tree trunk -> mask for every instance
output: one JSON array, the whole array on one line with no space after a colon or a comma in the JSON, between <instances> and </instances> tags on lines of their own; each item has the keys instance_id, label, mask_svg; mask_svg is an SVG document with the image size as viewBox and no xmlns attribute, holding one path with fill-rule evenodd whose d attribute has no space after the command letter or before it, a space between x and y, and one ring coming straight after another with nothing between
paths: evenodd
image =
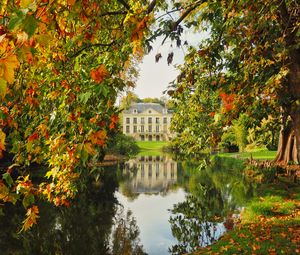
<instances>
[{"instance_id":1,"label":"tree trunk","mask_svg":"<svg viewBox=\"0 0 300 255\"><path fill-rule=\"evenodd\" d=\"M297 135L293 124L290 120L287 126L283 126L280 132L279 142L278 146L277 155L274 161L285 165L290 164L288 163L299 164L300 162L300 142L299 135ZM297 132L298 130L299 132L299 126L298 128Z\"/></svg>"},{"instance_id":2,"label":"tree trunk","mask_svg":"<svg viewBox=\"0 0 300 255\"><path fill-rule=\"evenodd\" d=\"M277 155L275 159L275 162L287 165L289 163L300 164L300 49L292 49L289 54L290 58L289 57L290 62L289 66L288 83L287 90L290 101L284 108L282 120L282 127L280 133Z\"/></svg>"}]
</instances>

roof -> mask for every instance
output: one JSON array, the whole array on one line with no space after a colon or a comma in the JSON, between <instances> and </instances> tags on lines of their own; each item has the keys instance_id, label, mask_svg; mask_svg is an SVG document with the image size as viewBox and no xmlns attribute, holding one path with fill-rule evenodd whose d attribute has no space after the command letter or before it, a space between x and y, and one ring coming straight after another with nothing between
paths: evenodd
<instances>
[{"instance_id":1,"label":"roof","mask_svg":"<svg viewBox=\"0 0 300 255\"><path fill-rule=\"evenodd\" d=\"M155 111L160 113L163 114L163 110L166 109L166 108L157 103L135 103L131 105L129 109L124 111L124 113L129 113L127 114L133 113L133 110L137 110L137 113L141 113L147 111L145 110L151 109L155 110ZM168 109L168 113L170 112Z\"/></svg>"}]
</instances>

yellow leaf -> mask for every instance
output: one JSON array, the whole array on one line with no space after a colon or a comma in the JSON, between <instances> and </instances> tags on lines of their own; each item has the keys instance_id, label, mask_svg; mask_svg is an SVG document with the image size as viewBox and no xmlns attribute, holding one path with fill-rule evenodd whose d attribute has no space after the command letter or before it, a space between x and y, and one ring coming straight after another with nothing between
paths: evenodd
<instances>
[{"instance_id":1,"label":"yellow leaf","mask_svg":"<svg viewBox=\"0 0 300 255\"><path fill-rule=\"evenodd\" d=\"M29 7L34 5L35 4L35 0L21 0L20 3L20 7L24 9L28 8Z\"/></svg>"},{"instance_id":2,"label":"yellow leaf","mask_svg":"<svg viewBox=\"0 0 300 255\"><path fill-rule=\"evenodd\" d=\"M6 94L7 85L7 81L1 78L0 79L0 96L3 100Z\"/></svg>"},{"instance_id":3,"label":"yellow leaf","mask_svg":"<svg viewBox=\"0 0 300 255\"><path fill-rule=\"evenodd\" d=\"M92 144L90 143L86 143L84 144L84 148L90 155L94 155L96 153L95 149L94 149Z\"/></svg>"},{"instance_id":4,"label":"yellow leaf","mask_svg":"<svg viewBox=\"0 0 300 255\"><path fill-rule=\"evenodd\" d=\"M0 143L4 145L5 145L6 134L1 130L3 129L0 129Z\"/></svg>"},{"instance_id":5,"label":"yellow leaf","mask_svg":"<svg viewBox=\"0 0 300 255\"><path fill-rule=\"evenodd\" d=\"M17 42L20 44L22 44L28 40L28 34L26 32L22 31L23 32L19 32L17 35Z\"/></svg>"},{"instance_id":6,"label":"yellow leaf","mask_svg":"<svg viewBox=\"0 0 300 255\"><path fill-rule=\"evenodd\" d=\"M14 70L18 68L20 64L16 56L12 54L7 57L0 60L0 65L1 63L4 67L4 77L6 81L10 84L12 84L14 81Z\"/></svg>"}]
</instances>

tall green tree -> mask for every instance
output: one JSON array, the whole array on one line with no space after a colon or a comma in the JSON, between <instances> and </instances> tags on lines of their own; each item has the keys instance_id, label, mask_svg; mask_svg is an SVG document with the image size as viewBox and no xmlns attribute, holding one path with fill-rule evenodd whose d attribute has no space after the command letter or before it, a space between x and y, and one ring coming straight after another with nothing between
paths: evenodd
<instances>
[{"instance_id":1,"label":"tall green tree","mask_svg":"<svg viewBox=\"0 0 300 255\"><path fill-rule=\"evenodd\" d=\"M232 120L245 113L259 119L269 116L280 117L281 130L276 161L286 164L291 161L300 163L300 74L299 24L299 2L294 0L274 1L242 1L213 1L207 0L187 1L172 1L174 7L173 11L179 10L180 14L174 20L163 17L161 23L166 25L155 34L164 34L180 44L180 36L184 27L192 27L196 32L207 31L210 35L208 39L199 40L199 47L190 47L184 63L180 68L181 74L169 92L173 96L177 109L172 127L179 133L180 144L186 149L204 147L209 142L214 142L217 133L224 127L230 125ZM257 109L261 109L262 114L257 115Z\"/></svg>"}]
</instances>

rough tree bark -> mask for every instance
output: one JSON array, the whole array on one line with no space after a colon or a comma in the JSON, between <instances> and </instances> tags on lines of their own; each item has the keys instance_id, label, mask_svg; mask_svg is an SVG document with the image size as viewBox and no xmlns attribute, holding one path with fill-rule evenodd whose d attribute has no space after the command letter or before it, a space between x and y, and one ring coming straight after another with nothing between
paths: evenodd
<instances>
[{"instance_id":1,"label":"rough tree bark","mask_svg":"<svg viewBox=\"0 0 300 255\"><path fill-rule=\"evenodd\" d=\"M286 106L283 111L282 122L282 126L279 141L277 155L274 161L282 164L286 164L291 163L300 164L300 49L296 49L290 51L290 60L287 91L291 100L290 101L287 108Z\"/></svg>"},{"instance_id":2,"label":"rough tree bark","mask_svg":"<svg viewBox=\"0 0 300 255\"><path fill-rule=\"evenodd\" d=\"M282 93L287 93L289 100L283 108L282 126L279 141L277 155L275 159L275 162L286 164L292 162L296 164L300 164L300 49L298 45L299 41L298 30L300 7L296 1L287 8L286 1L278 1L278 9L283 33L286 45L289 50L289 56L287 65L289 69L287 80L287 85L285 91Z\"/></svg>"}]
</instances>

